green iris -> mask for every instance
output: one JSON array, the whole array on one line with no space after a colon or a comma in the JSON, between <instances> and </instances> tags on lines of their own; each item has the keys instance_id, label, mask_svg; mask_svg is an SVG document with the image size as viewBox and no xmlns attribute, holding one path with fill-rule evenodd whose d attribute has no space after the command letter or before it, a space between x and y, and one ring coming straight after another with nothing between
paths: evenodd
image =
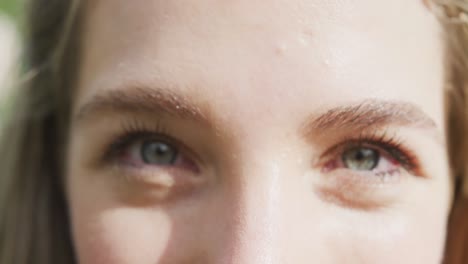
<instances>
[{"instance_id":1,"label":"green iris","mask_svg":"<svg viewBox=\"0 0 468 264\"><path fill-rule=\"evenodd\" d=\"M348 150L344 152L342 156L342 160L345 166L350 169L355 170L364 171L368 171L372 170L376 168L379 162L380 156L377 151L373 149L360 147L356 147Z\"/></svg>"}]
</instances>

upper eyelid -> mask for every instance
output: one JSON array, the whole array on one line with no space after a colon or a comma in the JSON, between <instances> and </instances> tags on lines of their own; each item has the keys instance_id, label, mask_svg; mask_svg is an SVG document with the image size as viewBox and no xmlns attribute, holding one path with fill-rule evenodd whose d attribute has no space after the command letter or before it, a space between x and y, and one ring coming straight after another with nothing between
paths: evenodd
<instances>
[{"instance_id":1,"label":"upper eyelid","mask_svg":"<svg viewBox=\"0 0 468 264\"><path fill-rule=\"evenodd\" d=\"M356 147L369 147L369 145L376 148L382 149L383 140L381 138L382 142L376 139L372 139L372 136L368 137L361 137L361 136L357 138L351 138L353 137L342 139L336 143L331 147L330 147L320 156L322 157L320 158L329 156L339 151L341 151L345 148ZM399 141L395 141L398 146L402 145L401 144L396 142L398 142ZM390 139L393 140L395 139Z\"/></svg>"},{"instance_id":2,"label":"upper eyelid","mask_svg":"<svg viewBox=\"0 0 468 264\"><path fill-rule=\"evenodd\" d=\"M119 140L125 140L119 146L115 146L113 152L108 152L108 154L104 154L103 161L108 162L115 158L114 155L119 149L124 148L139 141L142 141L148 139L161 140L175 147L180 154L188 157L196 162L201 166L207 165L204 160L182 140L172 135L170 129L161 123L155 126L150 126L143 122L138 122L134 119L131 125L123 125L121 133L114 136L107 145L106 151L109 151L113 143Z\"/></svg>"},{"instance_id":3,"label":"upper eyelid","mask_svg":"<svg viewBox=\"0 0 468 264\"><path fill-rule=\"evenodd\" d=\"M363 146L366 147L373 147L385 152L392 158L395 158L391 152L383 145L390 143L392 148L395 148L399 155L403 155L408 160L409 164L402 164L403 167L416 176L422 177L426 177L426 174L421 166L420 158L415 154L415 152L405 145L403 141L398 138L394 137L390 137L386 138L385 134L382 134L382 136L378 137L376 135L370 136L361 136L358 138L350 138L344 139L340 141L336 144L329 148L320 156L318 166L322 166L323 162L327 163L327 158L333 157L343 152L346 148Z\"/></svg>"},{"instance_id":4,"label":"upper eyelid","mask_svg":"<svg viewBox=\"0 0 468 264\"><path fill-rule=\"evenodd\" d=\"M130 145L150 139L159 140L178 147L179 143L174 141L170 136L162 132L138 131L135 130L134 132L129 131L123 132L123 133L112 138L106 149L106 153L104 155L106 159L111 158L120 151L124 148L128 148Z\"/></svg>"}]
</instances>

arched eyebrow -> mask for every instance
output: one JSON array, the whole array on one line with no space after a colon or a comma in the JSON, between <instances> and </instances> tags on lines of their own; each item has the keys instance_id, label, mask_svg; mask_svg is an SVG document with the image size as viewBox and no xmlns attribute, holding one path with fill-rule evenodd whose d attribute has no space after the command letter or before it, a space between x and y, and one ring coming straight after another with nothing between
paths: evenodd
<instances>
[{"instance_id":1,"label":"arched eyebrow","mask_svg":"<svg viewBox=\"0 0 468 264\"><path fill-rule=\"evenodd\" d=\"M389 101L374 99L371 99L344 106L340 106L329 109L321 113L314 113L308 118L301 128L302 134L306 137L323 133L342 130L347 131L362 131L371 128L376 128L389 126L402 127L424 128L426 129L437 130L436 122L432 119L418 107L411 103L399 101Z\"/></svg>"},{"instance_id":2,"label":"arched eyebrow","mask_svg":"<svg viewBox=\"0 0 468 264\"><path fill-rule=\"evenodd\" d=\"M74 123L85 121L104 113L159 114L192 121L203 124L209 127L217 127L215 117L208 104L202 104L190 96L171 89L132 86L121 89L109 89L95 95L88 101L79 107L73 119ZM367 129L391 126L400 127L413 127L430 129L434 131L437 139L441 142L441 136L434 121L417 106L410 103L399 101L388 101L376 99L371 99L345 105L314 112L307 118L300 128L300 132L306 139L331 132L342 131L363 131Z\"/></svg>"},{"instance_id":3,"label":"arched eyebrow","mask_svg":"<svg viewBox=\"0 0 468 264\"><path fill-rule=\"evenodd\" d=\"M191 120L208 125L212 125L210 118L209 109L197 103L191 98L182 94L169 89L131 86L120 89L114 89L106 90L93 96L90 100L79 106L77 111L73 118L74 122L81 122L103 113L103 112L141 114L153 114L157 113L166 115L177 118Z\"/></svg>"}]
</instances>

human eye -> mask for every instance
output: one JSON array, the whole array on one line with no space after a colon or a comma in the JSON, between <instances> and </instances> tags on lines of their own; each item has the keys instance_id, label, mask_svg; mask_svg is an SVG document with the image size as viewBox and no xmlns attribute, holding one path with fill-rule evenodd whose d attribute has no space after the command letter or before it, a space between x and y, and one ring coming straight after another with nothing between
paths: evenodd
<instances>
[{"instance_id":1,"label":"human eye","mask_svg":"<svg viewBox=\"0 0 468 264\"><path fill-rule=\"evenodd\" d=\"M395 199L397 192L403 189L403 180L411 178L424 178L418 157L413 150L408 147L405 141L384 133L381 135L375 134L346 138L327 150L320 159L320 168L326 183L319 188L328 201L333 201L344 206L363 209L377 208Z\"/></svg>"},{"instance_id":2,"label":"human eye","mask_svg":"<svg viewBox=\"0 0 468 264\"><path fill-rule=\"evenodd\" d=\"M194 172L197 172L197 167L194 161L184 153L183 147L175 140L164 134L158 132L142 131L137 131L128 133L117 139L111 146L107 158L110 159L119 166L126 166L135 169L181 169Z\"/></svg>"},{"instance_id":3,"label":"human eye","mask_svg":"<svg viewBox=\"0 0 468 264\"><path fill-rule=\"evenodd\" d=\"M355 139L346 139L342 142L336 145L327 151L324 156L326 160L324 164L323 171L328 172L339 169L352 171L354 173L359 173L364 174L371 173L378 177L390 176L391 174L406 172L416 176L420 176L419 162L415 154L399 140L394 137L380 136L370 135L372 136L360 136Z\"/></svg>"},{"instance_id":4,"label":"human eye","mask_svg":"<svg viewBox=\"0 0 468 264\"><path fill-rule=\"evenodd\" d=\"M123 123L119 132L109 138L109 143L106 144L100 160L104 168L111 168L111 170L116 177L124 177L129 183L134 183L147 189L154 187L161 189L176 189L178 188L189 189L195 186L203 177L200 176L200 163L195 153L183 142L174 136L164 127L159 123L155 125L150 125L136 121L132 121L127 123Z\"/></svg>"}]
</instances>

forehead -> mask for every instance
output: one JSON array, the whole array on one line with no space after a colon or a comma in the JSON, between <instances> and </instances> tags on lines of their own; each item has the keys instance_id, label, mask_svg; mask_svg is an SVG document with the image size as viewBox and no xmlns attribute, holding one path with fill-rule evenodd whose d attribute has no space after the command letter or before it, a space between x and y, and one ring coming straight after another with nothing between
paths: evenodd
<instances>
[{"instance_id":1,"label":"forehead","mask_svg":"<svg viewBox=\"0 0 468 264\"><path fill-rule=\"evenodd\" d=\"M100 90L122 87L122 83L139 83L146 86L165 86L190 92L211 101L236 115L249 114L249 105L255 106L257 114L268 113L279 103L292 111L312 110L310 104L338 104L343 101L351 101L379 97L390 100L397 99L411 102L419 106L439 123L443 120L442 109L443 58L439 24L421 1L409 0L326 0L230 0L151 1L99 0L88 4L86 8L82 68L77 100L84 100Z\"/></svg>"}]
</instances>

